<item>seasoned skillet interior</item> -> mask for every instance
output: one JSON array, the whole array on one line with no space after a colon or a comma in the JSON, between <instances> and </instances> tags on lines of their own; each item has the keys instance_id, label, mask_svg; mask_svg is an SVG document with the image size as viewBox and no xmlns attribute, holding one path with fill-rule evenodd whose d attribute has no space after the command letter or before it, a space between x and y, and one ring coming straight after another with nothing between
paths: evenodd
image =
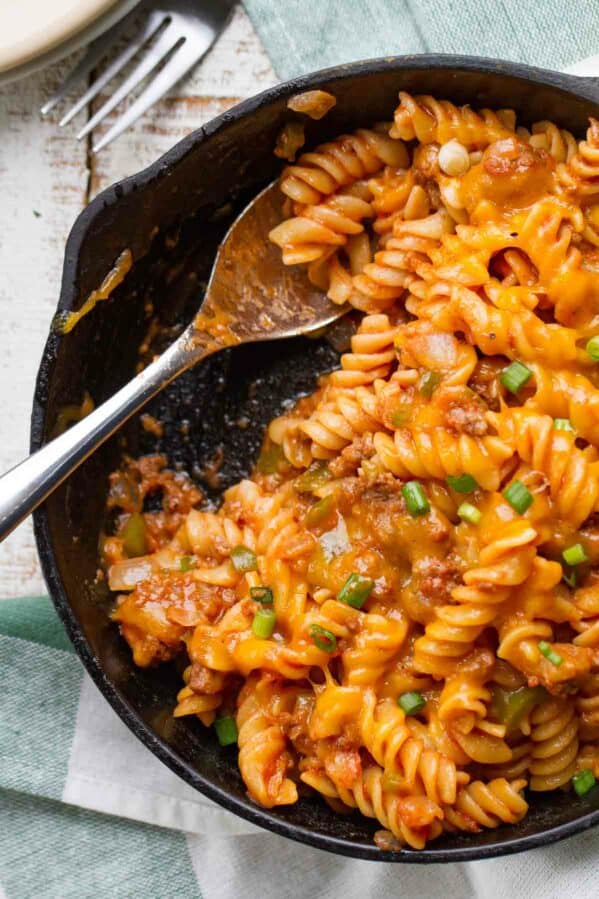
<instances>
[{"instance_id":1,"label":"seasoned skillet interior","mask_svg":"<svg viewBox=\"0 0 599 899\"><path fill-rule=\"evenodd\" d=\"M134 730L152 749L195 785L258 822L329 849L367 858L382 858L371 842L376 823L357 817L337 817L316 797L289 808L266 812L250 804L236 769L234 750L220 750L212 734L190 720L170 718L180 676L174 667L142 671L134 666L128 649L107 617L108 592L105 583L96 581L97 549L109 472L117 467L122 454L165 453L171 465L188 470L214 503L223 489L246 474L256 456L266 423L298 395L313 389L318 374L332 368L338 355L328 342L301 340L224 352L170 386L147 410L164 424L160 439L143 430L137 417L98 452L48 501L35 520L43 566L57 605L89 669ZM148 334L150 309L162 326L150 349L157 352L196 312L217 244L233 216L281 167L271 152L279 129L292 115L286 111L286 97L305 87L305 83L276 89L239 116L233 114L193 137L147 172L104 194L78 222L69 241L60 310L76 308L105 275L122 249L131 248L136 265L120 289L65 337L50 336L40 371L33 420L33 445L50 436L61 406L80 402L86 389L98 404L134 374L140 345ZM549 118L581 135L589 114L599 114L598 105L559 88L527 81L526 70L504 65L473 73L465 62L435 70L429 62L383 63L328 74L309 83L335 93L338 106L320 122L307 121L307 146L361 125L390 118L399 89L430 94L475 106L514 107L524 123ZM442 840L421 854L384 855L385 860L447 860L524 849L519 841L575 821L594 809L593 800L554 795L535 799L529 816L518 827ZM205 472L221 447L225 455L218 485Z\"/></svg>"}]
</instances>

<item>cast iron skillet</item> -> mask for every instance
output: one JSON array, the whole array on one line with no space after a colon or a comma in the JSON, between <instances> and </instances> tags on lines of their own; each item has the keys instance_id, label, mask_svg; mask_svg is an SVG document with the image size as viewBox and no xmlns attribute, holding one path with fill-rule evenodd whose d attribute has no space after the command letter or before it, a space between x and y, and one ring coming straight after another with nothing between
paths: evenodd
<instances>
[{"instance_id":1,"label":"cast iron skillet","mask_svg":"<svg viewBox=\"0 0 599 899\"><path fill-rule=\"evenodd\" d=\"M400 89L492 108L513 106L524 123L548 118L582 136L589 115L599 116L599 79L583 79L505 62L463 57L414 56L371 60L327 70L277 86L245 102L190 135L149 168L104 191L78 218L67 241L59 310L73 310L99 284L123 248L131 248L136 264L121 287L65 337L49 336L39 370L32 414L31 449L35 450L51 435L61 406L80 402L85 389L99 404L134 374L138 348L148 328L150 308L169 334L188 321L197 308L218 242L232 217L282 166L272 152L280 126L294 115L285 108L289 95L318 86L337 96L337 105L321 122L306 121L307 146L369 123L390 118ZM188 718L173 720L170 714L181 679L174 666L140 671L106 613L110 601L106 584L96 583L97 547L109 474L117 465L124 449L133 454L165 452L171 465L189 471L214 502L223 488L247 474L258 450L266 423L292 398L313 388L318 374L334 366L337 354L326 341L301 339L224 352L176 381L148 409L165 425L163 438L149 436L135 419L90 458L35 514L35 532L42 566L54 604L88 672L122 719L153 753L194 787L240 816L280 834L320 848L358 858L389 861L442 862L485 858L529 849L577 833L599 822L599 797L594 790L587 799L559 793L534 796L529 816L519 825L473 835L447 836L422 852L381 853L371 841L378 824L357 815L338 817L316 796L292 806L267 811L249 801L237 770L235 750L219 748L212 732ZM223 445L224 453L220 485L206 484L204 467Z\"/></svg>"}]
</instances>

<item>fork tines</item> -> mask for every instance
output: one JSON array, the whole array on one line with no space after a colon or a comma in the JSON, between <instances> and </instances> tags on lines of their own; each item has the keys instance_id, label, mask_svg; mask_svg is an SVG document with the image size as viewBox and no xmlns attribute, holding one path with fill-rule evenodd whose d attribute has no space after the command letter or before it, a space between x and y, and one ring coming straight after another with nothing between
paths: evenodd
<instances>
[{"instance_id":1,"label":"fork tines","mask_svg":"<svg viewBox=\"0 0 599 899\"><path fill-rule=\"evenodd\" d=\"M209 48L225 24L233 5L229 0L205 0L201 3L190 0L166 0L158 6L152 8L138 33L95 80L59 122L61 128L90 103L117 74L139 53L140 59L137 65L115 91L77 134L79 140L93 130L122 101L147 78L149 82L133 102L92 148L96 152L113 140L132 124L192 68ZM79 81L90 75L114 43L117 32L122 32L131 21L130 15L126 20L95 41L56 92L41 109L41 114L46 115L64 98Z\"/></svg>"}]
</instances>

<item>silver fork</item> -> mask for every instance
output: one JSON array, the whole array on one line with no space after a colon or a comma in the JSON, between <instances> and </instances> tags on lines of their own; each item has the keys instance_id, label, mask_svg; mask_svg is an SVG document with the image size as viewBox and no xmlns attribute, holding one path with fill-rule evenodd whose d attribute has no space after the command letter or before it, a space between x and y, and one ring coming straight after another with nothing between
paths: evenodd
<instances>
[{"instance_id":1,"label":"silver fork","mask_svg":"<svg viewBox=\"0 0 599 899\"><path fill-rule=\"evenodd\" d=\"M78 141L91 131L147 77L149 82L136 99L92 148L92 152L97 152L122 133L156 102L200 60L223 29L235 4L235 0L152 0L141 5L148 14L142 27L126 47L89 87L58 123L61 128L90 103L99 93L138 53L141 57L137 66L77 134ZM125 30L139 12L137 8L122 21L91 44L88 51L71 72L57 91L39 111L44 117L72 90L77 83L90 74L107 53L118 35ZM152 44L144 51L145 45L153 40Z\"/></svg>"}]
</instances>

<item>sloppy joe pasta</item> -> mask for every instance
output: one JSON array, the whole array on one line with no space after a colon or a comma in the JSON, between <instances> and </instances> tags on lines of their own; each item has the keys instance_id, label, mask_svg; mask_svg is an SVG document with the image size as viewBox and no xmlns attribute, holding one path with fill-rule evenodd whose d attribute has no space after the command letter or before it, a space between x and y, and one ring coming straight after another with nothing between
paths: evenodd
<instances>
[{"instance_id":1,"label":"sloppy joe pasta","mask_svg":"<svg viewBox=\"0 0 599 899\"><path fill-rule=\"evenodd\" d=\"M321 379L315 393L271 423L255 474L227 490L219 512L200 511L196 488L157 459L144 459L112 477L111 505L120 508L118 532L104 542L111 588L118 593L114 614L139 666L151 665L180 655L188 659L174 715L198 717L224 745L237 744L240 772L252 799L265 807L290 804L314 790L338 812L354 809L381 823L375 838L380 848L421 847L445 831L477 831L519 821L527 812L526 790L589 792L599 771L599 122L593 121L583 142L548 121L518 128L513 111L460 109L447 101L402 93L393 121L341 137L304 154L280 176L288 217L270 233L286 264L302 264L334 303L348 303L365 314L338 369ZM158 487L166 493L165 512L141 515L142 496Z\"/></svg>"}]
</instances>

